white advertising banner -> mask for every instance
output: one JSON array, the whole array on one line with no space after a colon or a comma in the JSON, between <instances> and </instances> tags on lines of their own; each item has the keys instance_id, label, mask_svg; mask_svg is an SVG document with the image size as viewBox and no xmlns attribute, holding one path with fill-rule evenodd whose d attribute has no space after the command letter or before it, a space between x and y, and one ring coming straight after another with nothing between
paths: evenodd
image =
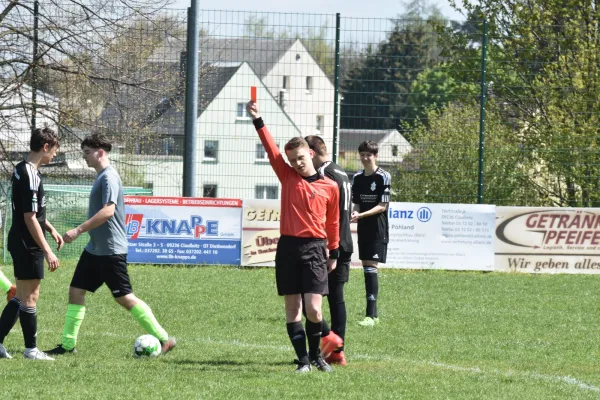
<instances>
[{"instance_id":1,"label":"white advertising banner","mask_svg":"<svg viewBox=\"0 0 600 400\"><path fill-rule=\"evenodd\" d=\"M496 270L503 271L534 273L555 273L596 274L600 273L600 208L582 208L578 209L558 208L497 207L496 234L496 253L495 258Z\"/></svg>"},{"instance_id":2,"label":"white advertising banner","mask_svg":"<svg viewBox=\"0 0 600 400\"><path fill-rule=\"evenodd\" d=\"M395 268L412 269L475 270L490 271L494 269L494 239L495 205L440 204L418 203L403 203L391 202L388 213L389 227L389 240L386 266Z\"/></svg>"},{"instance_id":3,"label":"white advertising banner","mask_svg":"<svg viewBox=\"0 0 600 400\"><path fill-rule=\"evenodd\" d=\"M458 205L390 202L388 213L390 241L388 245L387 262L380 267L414 269L493 270L494 256L494 237L495 205ZM244 200L242 244L242 265L273 266L279 233L280 200ZM352 224L354 251L352 258L352 267L360 267L361 263L358 257L358 248L356 232L356 224Z\"/></svg>"},{"instance_id":4,"label":"white advertising banner","mask_svg":"<svg viewBox=\"0 0 600 400\"><path fill-rule=\"evenodd\" d=\"M275 266L275 257L277 244L280 236L279 226L280 200L251 200L243 200L242 237L242 265L247 266Z\"/></svg>"}]
</instances>

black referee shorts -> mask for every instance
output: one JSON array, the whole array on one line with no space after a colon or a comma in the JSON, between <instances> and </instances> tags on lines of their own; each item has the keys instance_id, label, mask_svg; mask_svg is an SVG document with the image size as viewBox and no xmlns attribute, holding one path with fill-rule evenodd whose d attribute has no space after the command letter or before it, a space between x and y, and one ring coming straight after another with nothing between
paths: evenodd
<instances>
[{"instance_id":1,"label":"black referee shorts","mask_svg":"<svg viewBox=\"0 0 600 400\"><path fill-rule=\"evenodd\" d=\"M314 238L304 238L288 236L281 236L278 242L275 262L277 290L279 295L288 295L309 293L320 294L324 295L328 294L328 277L326 261L326 248L323 240Z\"/></svg>"},{"instance_id":2,"label":"black referee shorts","mask_svg":"<svg viewBox=\"0 0 600 400\"><path fill-rule=\"evenodd\" d=\"M105 283L111 291L114 298L122 297L133 292L127 269L127 254L100 256L94 255L84 250L80 258L74 273L70 286L76 288L85 290L90 292L94 292Z\"/></svg>"}]
</instances>

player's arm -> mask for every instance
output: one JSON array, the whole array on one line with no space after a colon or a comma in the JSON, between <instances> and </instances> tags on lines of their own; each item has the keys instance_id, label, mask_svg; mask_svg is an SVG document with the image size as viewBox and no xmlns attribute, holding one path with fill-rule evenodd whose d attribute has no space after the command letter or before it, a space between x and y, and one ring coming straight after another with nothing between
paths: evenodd
<instances>
[{"instance_id":1,"label":"player's arm","mask_svg":"<svg viewBox=\"0 0 600 400\"><path fill-rule=\"evenodd\" d=\"M64 237L65 243L70 243L83 233L88 232L101 226L114 216L116 205L120 191L120 181L113 176L104 175L101 182L100 182L102 190L102 201L103 207L94 215L86 221L77 227L65 233Z\"/></svg>"},{"instance_id":2,"label":"player's arm","mask_svg":"<svg viewBox=\"0 0 600 400\"><path fill-rule=\"evenodd\" d=\"M69 244L82 234L90 231L106 223L109 219L113 217L116 208L115 203L108 203L103 206L104 207L89 219L77 227L67 232L64 236L64 241Z\"/></svg>"},{"instance_id":3,"label":"player's arm","mask_svg":"<svg viewBox=\"0 0 600 400\"><path fill-rule=\"evenodd\" d=\"M45 222L45 229L51 234L52 238L56 241L57 245L57 250L59 250L63 247L64 243L64 241L62 237L52 224L47 220Z\"/></svg>"},{"instance_id":4,"label":"player's arm","mask_svg":"<svg viewBox=\"0 0 600 400\"><path fill-rule=\"evenodd\" d=\"M357 186L354 183L354 179L353 181L351 195L351 202L353 203L350 222L353 223L357 222L358 218L358 216L360 213L360 195L358 192Z\"/></svg>"},{"instance_id":5,"label":"player's arm","mask_svg":"<svg viewBox=\"0 0 600 400\"><path fill-rule=\"evenodd\" d=\"M369 217L377 214L386 212L388 208L389 203L385 203L381 202L380 203L371 209L362 213L358 212L356 216L356 220Z\"/></svg>"},{"instance_id":6,"label":"player's arm","mask_svg":"<svg viewBox=\"0 0 600 400\"><path fill-rule=\"evenodd\" d=\"M53 252L45 238L43 230L37 219L38 205L38 192L40 181L36 174L31 168L27 166L26 173L22 173L19 182L18 190L20 191L22 201L21 206L23 211L25 224L28 230L35 242L42 250L49 267L50 271L55 271L59 266L59 260Z\"/></svg>"},{"instance_id":7,"label":"player's arm","mask_svg":"<svg viewBox=\"0 0 600 400\"><path fill-rule=\"evenodd\" d=\"M336 186L332 188L328 202L326 212L326 223L327 245L329 252L329 256L327 263L328 272L332 271L336 268L339 255L340 236L339 233L339 191L336 184Z\"/></svg>"},{"instance_id":8,"label":"player's arm","mask_svg":"<svg viewBox=\"0 0 600 400\"><path fill-rule=\"evenodd\" d=\"M286 163L279 149L259 114L257 104L251 101L247 105L248 114L252 117L255 128L268 156L270 164L281 182L286 178L287 174L292 173L292 168Z\"/></svg>"}]
</instances>

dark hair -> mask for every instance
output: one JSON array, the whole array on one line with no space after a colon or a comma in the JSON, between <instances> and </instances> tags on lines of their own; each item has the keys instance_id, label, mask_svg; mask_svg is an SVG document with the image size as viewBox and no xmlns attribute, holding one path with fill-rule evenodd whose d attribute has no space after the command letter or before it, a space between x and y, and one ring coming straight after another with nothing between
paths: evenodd
<instances>
[{"instance_id":1,"label":"dark hair","mask_svg":"<svg viewBox=\"0 0 600 400\"><path fill-rule=\"evenodd\" d=\"M51 148L59 145L59 137L57 133L51 128L46 127L44 128L38 128L33 131L31 135L30 142L30 150L36 152L41 151L46 143Z\"/></svg>"},{"instance_id":2,"label":"dark hair","mask_svg":"<svg viewBox=\"0 0 600 400\"><path fill-rule=\"evenodd\" d=\"M359 145L358 150L359 153L364 152L368 152L374 155L378 155L378 147L377 143L373 141L368 140L363 142Z\"/></svg>"},{"instance_id":3,"label":"dark hair","mask_svg":"<svg viewBox=\"0 0 600 400\"><path fill-rule=\"evenodd\" d=\"M299 147L304 147L309 148L309 146L305 139L301 137L294 137L288 141L284 148L286 152L295 149Z\"/></svg>"},{"instance_id":4,"label":"dark hair","mask_svg":"<svg viewBox=\"0 0 600 400\"><path fill-rule=\"evenodd\" d=\"M94 149L102 149L107 152L110 152L112 149L112 145L108 137L103 134L98 133L94 133L84 138L81 144L82 150L84 146Z\"/></svg>"},{"instance_id":5,"label":"dark hair","mask_svg":"<svg viewBox=\"0 0 600 400\"><path fill-rule=\"evenodd\" d=\"M310 135L305 137L305 139L310 149L314 151L318 156L326 156L327 154L327 149L326 145L324 141L320 136L314 135Z\"/></svg>"}]
</instances>

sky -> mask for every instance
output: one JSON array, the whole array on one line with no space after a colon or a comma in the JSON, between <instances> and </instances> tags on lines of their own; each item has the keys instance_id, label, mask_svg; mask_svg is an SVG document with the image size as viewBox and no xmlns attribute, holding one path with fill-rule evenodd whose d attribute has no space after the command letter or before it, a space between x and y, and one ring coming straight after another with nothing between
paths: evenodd
<instances>
[{"instance_id":1,"label":"sky","mask_svg":"<svg viewBox=\"0 0 600 400\"><path fill-rule=\"evenodd\" d=\"M214 10L223 10L295 13L330 14L341 13L342 17L373 18L389 18L395 16L403 11L402 1L398 0L298 0L294 1L254 0L250 3L246 0L221 0L217 2L207 2L199 0L199 9ZM448 0L431 0L430 3L437 5L446 19L457 20L465 19L460 14L450 7ZM173 8L186 8L190 6L190 0L175 0Z\"/></svg>"}]
</instances>

